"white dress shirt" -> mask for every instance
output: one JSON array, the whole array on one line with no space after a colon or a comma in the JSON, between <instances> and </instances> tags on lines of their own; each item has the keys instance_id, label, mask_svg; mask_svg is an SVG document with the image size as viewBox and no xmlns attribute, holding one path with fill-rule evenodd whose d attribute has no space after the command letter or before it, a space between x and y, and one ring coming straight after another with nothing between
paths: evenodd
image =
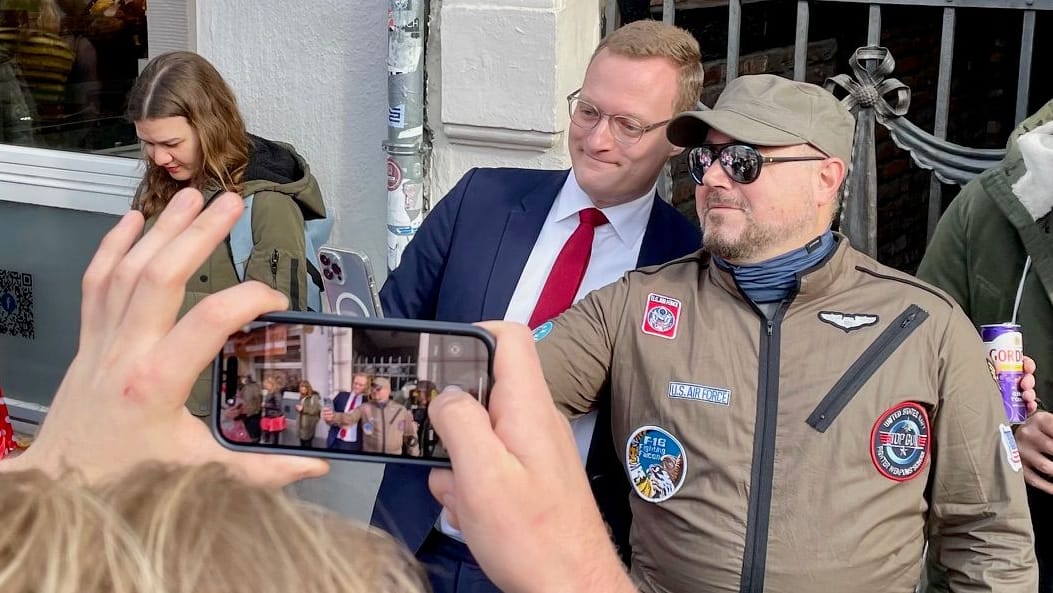
<instances>
[{"instance_id":1,"label":"white dress shirt","mask_svg":"<svg viewBox=\"0 0 1053 593\"><path fill-rule=\"evenodd\" d=\"M550 210L522 272L505 314L504 320L528 323L549 274L561 249L579 225L578 211L596 206L578 185L572 169ZM619 279L628 271L636 268L642 242L653 205L654 187L648 193L627 203L601 209L610 223L596 228L589 262L580 286L574 298L575 303L592 291L612 283ZM586 462L598 414L594 411L570 422L582 464ZM447 522L445 511L439 516L438 527L442 533L463 542L463 535Z\"/></svg>"}]
</instances>

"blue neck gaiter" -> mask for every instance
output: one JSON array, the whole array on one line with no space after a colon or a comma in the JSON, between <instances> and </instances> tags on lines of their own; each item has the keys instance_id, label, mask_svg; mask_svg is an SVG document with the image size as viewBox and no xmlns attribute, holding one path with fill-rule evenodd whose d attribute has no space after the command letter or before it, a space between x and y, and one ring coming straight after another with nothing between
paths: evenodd
<instances>
[{"instance_id":1,"label":"blue neck gaiter","mask_svg":"<svg viewBox=\"0 0 1053 593\"><path fill-rule=\"evenodd\" d=\"M713 260L718 267L732 274L739 286L751 300L757 303L767 303L780 301L786 298L797 285L797 274L817 264L833 251L836 245L832 231L829 230L803 247L765 261L756 264L734 265L714 255Z\"/></svg>"}]
</instances>

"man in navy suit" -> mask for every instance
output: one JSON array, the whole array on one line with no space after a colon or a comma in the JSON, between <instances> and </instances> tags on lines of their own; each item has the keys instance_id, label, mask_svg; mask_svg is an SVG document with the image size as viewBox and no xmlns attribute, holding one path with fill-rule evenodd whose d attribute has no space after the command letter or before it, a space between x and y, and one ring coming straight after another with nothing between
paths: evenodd
<instances>
[{"instance_id":1,"label":"man in navy suit","mask_svg":"<svg viewBox=\"0 0 1053 593\"><path fill-rule=\"evenodd\" d=\"M663 165L678 152L665 138L664 125L678 112L694 109L701 92L702 76L698 43L687 31L653 21L638 21L617 30L601 42L591 60L581 89L567 97L572 122L567 131L572 170L476 169L469 171L429 214L380 292L384 313L390 317L467 322L498 319L523 322L543 334L547 320L590 291L613 282L633 268L664 263L700 249L700 230L657 196L656 185ZM496 593L427 489L427 470L413 466L388 465L373 515L373 522L403 539L428 568L435 593ZM624 559L628 561L629 488L610 433L609 409L573 425L575 436L598 503ZM567 270L574 270L573 280L565 281Z\"/></svg>"},{"instance_id":2,"label":"man in navy suit","mask_svg":"<svg viewBox=\"0 0 1053 593\"><path fill-rule=\"evenodd\" d=\"M349 413L366 401L366 392L371 383L371 377L364 373L356 373L352 378L352 392L340 391L333 400L332 410L338 413ZM327 440L327 448L355 452L360 452L362 448L362 436L359 432L359 426L342 427L331 423Z\"/></svg>"}]
</instances>

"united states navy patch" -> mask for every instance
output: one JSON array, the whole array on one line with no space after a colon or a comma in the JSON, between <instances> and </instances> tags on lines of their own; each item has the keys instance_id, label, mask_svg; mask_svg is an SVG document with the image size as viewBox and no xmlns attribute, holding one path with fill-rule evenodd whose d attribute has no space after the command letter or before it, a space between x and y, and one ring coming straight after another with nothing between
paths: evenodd
<instances>
[{"instance_id":1,"label":"united states navy patch","mask_svg":"<svg viewBox=\"0 0 1053 593\"><path fill-rule=\"evenodd\" d=\"M881 414L873 426L871 434L871 457L876 468L884 477L896 481L907 481L920 474L929 456L930 444L930 425L925 409L913 402L901 402Z\"/></svg>"}]
</instances>

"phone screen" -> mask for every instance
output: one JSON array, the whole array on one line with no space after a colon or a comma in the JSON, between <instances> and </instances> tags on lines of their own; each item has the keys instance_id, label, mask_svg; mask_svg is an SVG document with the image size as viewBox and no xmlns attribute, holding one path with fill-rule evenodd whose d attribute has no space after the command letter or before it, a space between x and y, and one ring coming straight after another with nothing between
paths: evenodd
<instances>
[{"instance_id":1,"label":"phone screen","mask_svg":"<svg viewBox=\"0 0 1053 593\"><path fill-rule=\"evenodd\" d=\"M306 455L423 463L449 460L442 443L428 419L428 405L447 387L454 386L477 397L485 406L490 386L493 346L488 334L475 326L399 320L367 320L316 314L288 313L263 317L229 338L217 362L216 431L223 444L238 449L267 449ZM289 321L303 316L317 320L312 323Z\"/></svg>"}]
</instances>

